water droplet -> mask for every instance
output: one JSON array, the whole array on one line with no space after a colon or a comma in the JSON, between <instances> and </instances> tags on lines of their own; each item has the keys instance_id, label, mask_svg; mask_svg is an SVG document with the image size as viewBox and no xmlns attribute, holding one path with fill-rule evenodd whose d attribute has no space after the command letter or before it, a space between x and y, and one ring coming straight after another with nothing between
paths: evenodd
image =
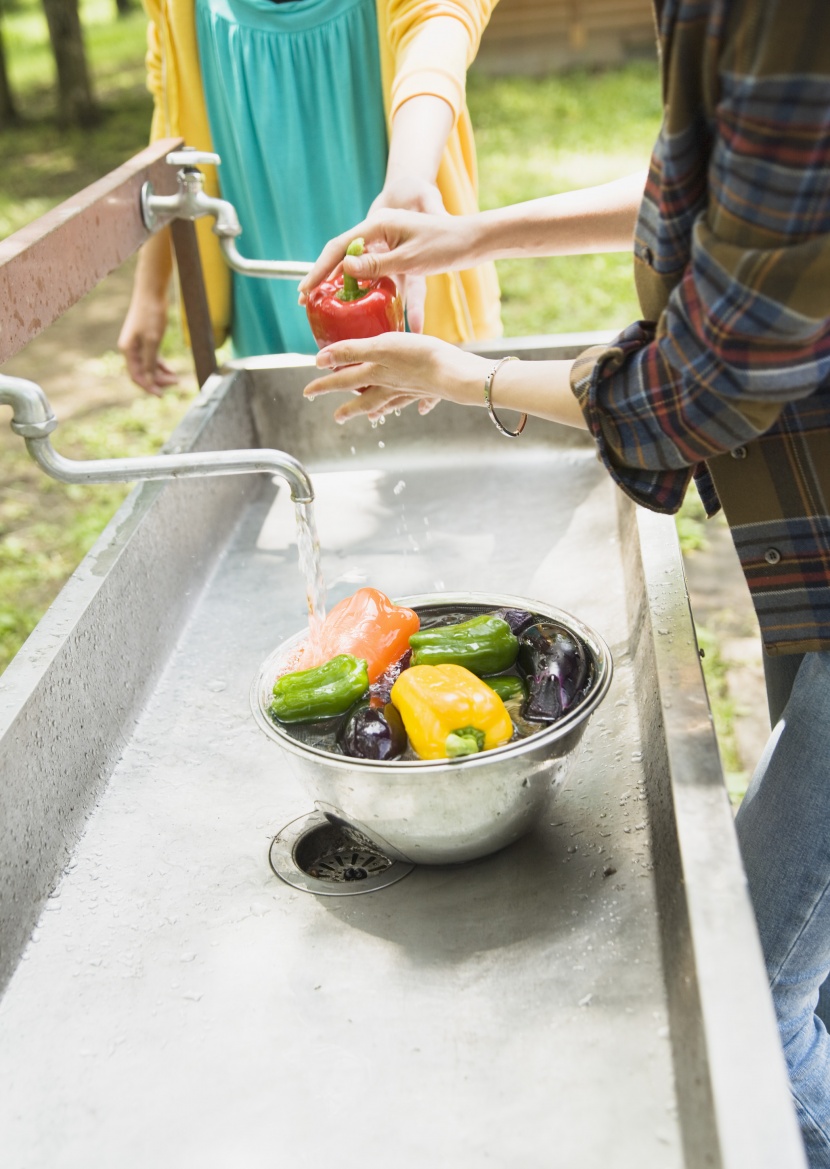
<instances>
[{"instance_id":1,"label":"water droplet","mask_svg":"<svg viewBox=\"0 0 830 1169\"><path fill-rule=\"evenodd\" d=\"M394 485L393 490L393 494L397 496L401 494L404 490L406 486L405 481L401 480Z\"/></svg>"},{"instance_id":2,"label":"water droplet","mask_svg":"<svg viewBox=\"0 0 830 1169\"><path fill-rule=\"evenodd\" d=\"M385 448L385 444L382 440L378 442L378 446L380 450Z\"/></svg>"}]
</instances>

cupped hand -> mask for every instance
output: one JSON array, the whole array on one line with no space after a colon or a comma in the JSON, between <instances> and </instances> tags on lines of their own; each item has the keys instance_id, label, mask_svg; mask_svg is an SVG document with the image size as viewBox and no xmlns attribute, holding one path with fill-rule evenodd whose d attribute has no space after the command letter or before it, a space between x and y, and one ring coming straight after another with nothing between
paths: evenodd
<instances>
[{"instance_id":1,"label":"cupped hand","mask_svg":"<svg viewBox=\"0 0 830 1169\"><path fill-rule=\"evenodd\" d=\"M490 366L486 360L435 338L403 333L389 333L366 339L337 342L320 351L316 358L318 367L333 371L326 376L315 380L306 387L304 394L309 400L328 393L350 393L358 395L335 411L334 418L340 424L363 414L373 421L418 401L420 413L427 413L441 399L463 404L473 404L478 401L481 386Z\"/></svg>"}]
</instances>

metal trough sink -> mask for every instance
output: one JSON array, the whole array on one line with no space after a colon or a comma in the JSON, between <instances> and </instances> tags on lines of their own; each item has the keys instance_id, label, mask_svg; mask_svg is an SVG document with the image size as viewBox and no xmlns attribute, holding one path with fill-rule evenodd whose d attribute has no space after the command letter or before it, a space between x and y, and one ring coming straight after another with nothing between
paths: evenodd
<instances>
[{"instance_id":1,"label":"metal trough sink","mask_svg":"<svg viewBox=\"0 0 830 1169\"><path fill-rule=\"evenodd\" d=\"M305 623L305 600L288 491L263 476L147 484L135 490L0 681L2 977L7 984L0 1008L0 1141L5 1166L61 1169L362 1164L469 1169L525 1165L588 1169L789 1169L803 1163L706 700L672 521L636 510L612 485L587 438L532 421L518 443L504 443L483 412L442 406L423 420L410 411L380 427L334 425L329 404L302 401L311 358L249 360L210 379L170 445L177 450L274 446L289 451L311 470L330 603L368 582L395 596L448 590L519 594L564 609L598 630L615 657L613 688L591 721L566 784L530 834L490 857L456 867L422 866L365 896L314 896L277 878L268 863L273 837L314 809L252 717L247 696L262 658ZM522 346L527 357L566 356L582 343L554 339Z\"/></svg>"}]
</instances>

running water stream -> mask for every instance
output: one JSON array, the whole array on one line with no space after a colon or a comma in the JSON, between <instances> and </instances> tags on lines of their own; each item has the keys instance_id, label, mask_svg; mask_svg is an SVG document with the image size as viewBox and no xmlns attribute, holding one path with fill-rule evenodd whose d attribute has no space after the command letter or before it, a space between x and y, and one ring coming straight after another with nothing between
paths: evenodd
<instances>
[{"instance_id":1,"label":"running water stream","mask_svg":"<svg viewBox=\"0 0 830 1169\"><path fill-rule=\"evenodd\" d=\"M309 646L313 653L317 650L321 628L326 614L326 588L322 572L319 541L314 516L313 503L295 502L295 510L300 570L305 581L309 619Z\"/></svg>"}]
</instances>

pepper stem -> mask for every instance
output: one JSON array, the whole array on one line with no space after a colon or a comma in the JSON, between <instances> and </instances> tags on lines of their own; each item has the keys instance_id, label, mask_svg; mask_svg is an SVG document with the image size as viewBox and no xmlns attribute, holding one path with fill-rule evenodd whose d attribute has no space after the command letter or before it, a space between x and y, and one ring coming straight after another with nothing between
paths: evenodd
<instances>
[{"instance_id":1,"label":"pepper stem","mask_svg":"<svg viewBox=\"0 0 830 1169\"><path fill-rule=\"evenodd\" d=\"M484 749L485 733L475 727L470 726L460 728L449 734L445 742L445 747L448 758L454 758L477 753Z\"/></svg>"},{"instance_id":2,"label":"pepper stem","mask_svg":"<svg viewBox=\"0 0 830 1169\"><path fill-rule=\"evenodd\" d=\"M366 295L369 290L360 287L356 278L343 271L343 288L337 292L337 298L344 302L353 301ZM349 244L346 255L359 256L364 253L364 241L362 237L358 237Z\"/></svg>"}]
</instances>

